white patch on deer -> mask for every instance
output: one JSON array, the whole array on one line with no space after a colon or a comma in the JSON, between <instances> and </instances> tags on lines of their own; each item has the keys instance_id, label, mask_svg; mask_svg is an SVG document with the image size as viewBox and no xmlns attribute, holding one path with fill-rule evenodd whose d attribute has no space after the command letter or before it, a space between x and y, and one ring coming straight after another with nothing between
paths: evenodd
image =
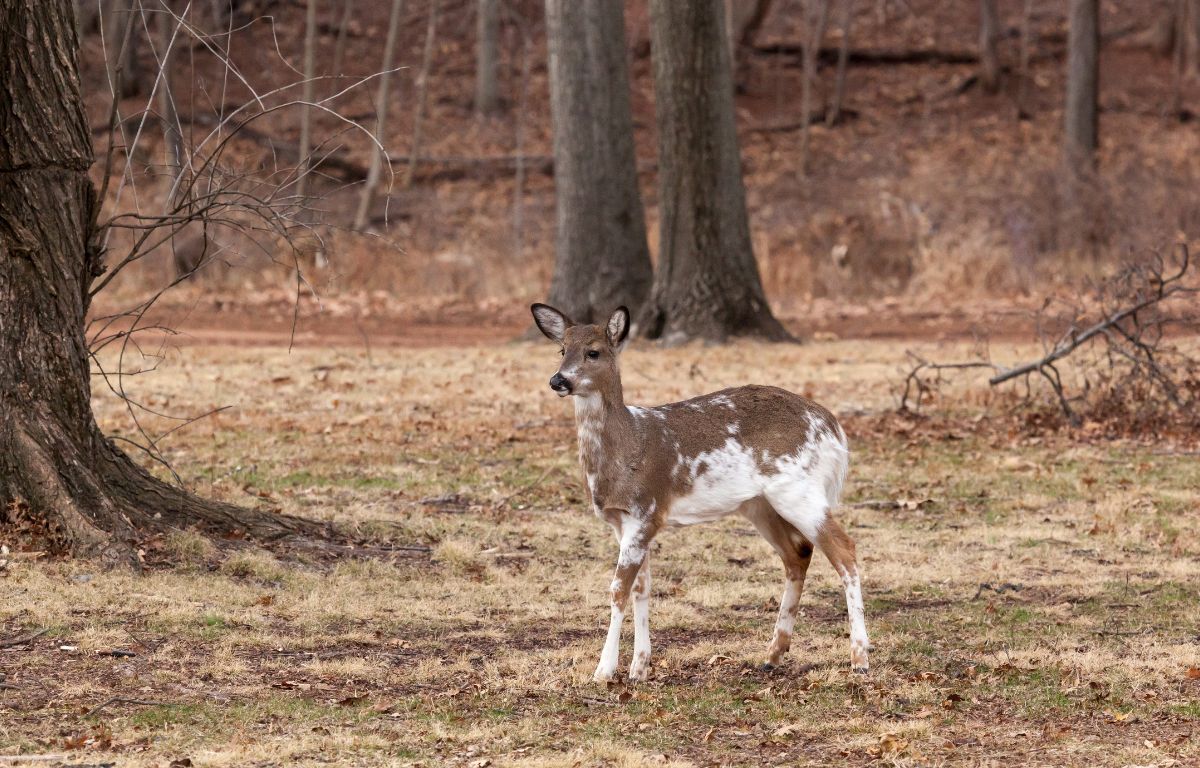
<instances>
[{"instance_id":1,"label":"white patch on deer","mask_svg":"<svg viewBox=\"0 0 1200 768\"><path fill-rule=\"evenodd\" d=\"M628 513L622 516L621 525L620 552L618 562L618 567L625 567L634 563L639 563L644 560L646 552L644 544L641 540L646 524L642 514L643 510L636 505L630 505ZM652 501L648 511L652 514L655 508L655 502Z\"/></svg>"},{"instance_id":2,"label":"white patch on deer","mask_svg":"<svg viewBox=\"0 0 1200 768\"><path fill-rule=\"evenodd\" d=\"M719 519L737 510L743 503L763 496L779 514L791 523L809 540L814 540L830 509L837 504L848 463L848 452L844 442L824 429L815 442L806 441L793 452L768 463L766 451L761 453L764 459L762 467L754 461L754 452L730 436L721 448L703 452L685 461L693 484L687 494L673 500L667 516L670 525L690 525Z\"/></svg>"},{"instance_id":3,"label":"white patch on deer","mask_svg":"<svg viewBox=\"0 0 1200 768\"><path fill-rule=\"evenodd\" d=\"M728 408L732 410L735 409L735 404L728 395L721 394L711 397L708 401L711 405Z\"/></svg>"},{"instance_id":4,"label":"white patch on deer","mask_svg":"<svg viewBox=\"0 0 1200 768\"><path fill-rule=\"evenodd\" d=\"M739 434L740 430L740 425L736 422L731 422L726 426L726 430L727 434L731 435L735 435Z\"/></svg>"},{"instance_id":5,"label":"white patch on deer","mask_svg":"<svg viewBox=\"0 0 1200 768\"><path fill-rule=\"evenodd\" d=\"M691 491L684 496L673 500L666 521L672 525L690 525L715 520L731 513L744 503L762 494L764 479L755 464L750 450L734 439L729 437L721 448L703 452L687 461L692 483ZM701 464L705 471L699 472Z\"/></svg>"},{"instance_id":6,"label":"white patch on deer","mask_svg":"<svg viewBox=\"0 0 1200 768\"><path fill-rule=\"evenodd\" d=\"M630 413L630 414L636 418L643 418L648 410L640 406L630 405L625 406Z\"/></svg>"},{"instance_id":7,"label":"white patch on deer","mask_svg":"<svg viewBox=\"0 0 1200 768\"><path fill-rule=\"evenodd\" d=\"M594 459L598 462L602 458L598 455L601 447L601 441L603 426L603 404L599 394L578 395L575 399L575 407L580 453L581 459L589 453L595 453Z\"/></svg>"},{"instance_id":8,"label":"white patch on deer","mask_svg":"<svg viewBox=\"0 0 1200 768\"><path fill-rule=\"evenodd\" d=\"M815 442L810 441L800 446L796 452L777 458L773 464L774 473L764 488L764 495L775 510L811 541L816 541L819 530L829 513L838 503L848 464L848 451L844 443L824 429Z\"/></svg>"}]
</instances>

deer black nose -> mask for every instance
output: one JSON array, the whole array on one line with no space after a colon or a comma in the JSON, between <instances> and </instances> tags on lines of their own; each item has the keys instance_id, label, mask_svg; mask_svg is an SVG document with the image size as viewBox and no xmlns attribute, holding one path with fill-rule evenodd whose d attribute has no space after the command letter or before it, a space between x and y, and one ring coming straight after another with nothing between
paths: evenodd
<instances>
[{"instance_id":1,"label":"deer black nose","mask_svg":"<svg viewBox=\"0 0 1200 768\"><path fill-rule=\"evenodd\" d=\"M569 394L571 390L571 382L559 373L556 373L550 380L549 384L552 389L561 395Z\"/></svg>"}]
</instances>

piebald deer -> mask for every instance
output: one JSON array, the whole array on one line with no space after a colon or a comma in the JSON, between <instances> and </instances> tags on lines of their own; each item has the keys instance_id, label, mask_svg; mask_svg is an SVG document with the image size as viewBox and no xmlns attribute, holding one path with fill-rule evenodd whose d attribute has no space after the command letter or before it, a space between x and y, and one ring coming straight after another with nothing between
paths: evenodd
<instances>
[{"instance_id":1,"label":"piebald deer","mask_svg":"<svg viewBox=\"0 0 1200 768\"><path fill-rule=\"evenodd\" d=\"M530 307L540 331L561 346L562 361L549 386L561 397L574 396L580 459L595 514L613 526L620 548L611 590L611 614L607 637L594 677L598 681L611 680L617 669L622 621L632 597L634 618L634 653L627 676L633 681L647 678L651 651L648 616L650 543L660 528L710 522L738 512L749 519L783 559L785 586L765 667L777 666L789 648L800 597L814 546L826 554L843 582L850 624L850 657L854 671L867 672L869 646L854 543L832 516L849 466L845 432L826 408L782 389L765 386L742 386L662 406L645 408L625 405L617 356L629 331L629 312L623 307L616 310L605 326L574 324L564 313L541 303Z\"/></svg>"}]
</instances>

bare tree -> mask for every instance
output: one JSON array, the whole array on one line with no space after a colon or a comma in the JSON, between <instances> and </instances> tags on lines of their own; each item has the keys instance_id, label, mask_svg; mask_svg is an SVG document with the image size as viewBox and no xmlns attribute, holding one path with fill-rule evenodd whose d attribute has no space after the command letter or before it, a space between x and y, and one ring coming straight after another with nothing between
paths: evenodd
<instances>
[{"instance_id":1,"label":"bare tree","mask_svg":"<svg viewBox=\"0 0 1200 768\"><path fill-rule=\"evenodd\" d=\"M343 65L350 20L352 16L354 5L354 0L343 0L344 5L338 28L332 68L332 75L339 76L344 74Z\"/></svg>"},{"instance_id":2,"label":"bare tree","mask_svg":"<svg viewBox=\"0 0 1200 768\"><path fill-rule=\"evenodd\" d=\"M803 55L803 73L801 107L801 127L800 170L801 174L807 174L810 137L810 123L812 119L812 94L817 75L819 50L824 36L828 18L829 0L809 0L805 3L806 15L806 38Z\"/></svg>"},{"instance_id":3,"label":"bare tree","mask_svg":"<svg viewBox=\"0 0 1200 768\"><path fill-rule=\"evenodd\" d=\"M839 22L841 37L839 44L838 57L836 69L834 93L830 107L826 116L826 124L833 127L840 119L844 97L846 76L848 64L851 31L855 9L855 0L841 0L841 11Z\"/></svg>"},{"instance_id":4,"label":"bare tree","mask_svg":"<svg viewBox=\"0 0 1200 768\"><path fill-rule=\"evenodd\" d=\"M316 33L316 9L318 0L307 0L303 69L304 73L303 96L304 103L301 107L299 150L301 171L297 180L297 196L304 198L307 190L309 159L311 148L311 118L312 110L310 106L315 97L315 55Z\"/></svg>"},{"instance_id":5,"label":"bare tree","mask_svg":"<svg viewBox=\"0 0 1200 768\"><path fill-rule=\"evenodd\" d=\"M1076 174L1094 167L1096 150L1098 146L1098 97L1099 75L1099 0L1070 0L1066 96L1064 110L1064 154L1071 170Z\"/></svg>"},{"instance_id":6,"label":"bare tree","mask_svg":"<svg viewBox=\"0 0 1200 768\"><path fill-rule=\"evenodd\" d=\"M402 7L402 0L392 0L392 5L383 58L382 71L379 81L375 104L376 112L375 136L386 136L387 121L391 96L390 81L393 68L395 49ZM382 172L382 165L385 158L383 151L373 151L367 176L360 199L354 222L355 229L361 229L366 225L375 194Z\"/></svg>"},{"instance_id":7,"label":"bare tree","mask_svg":"<svg viewBox=\"0 0 1200 768\"><path fill-rule=\"evenodd\" d=\"M411 188L414 179L416 166L419 161L423 136L423 125L428 99L428 87L436 39L439 4L439 0L430 0L425 40L421 68L418 75L416 105L409 162L406 171L403 184L405 188Z\"/></svg>"},{"instance_id":8,"label":"bare tree","mask_svg":"<svg viewBox=\"0 0 1200 768\"><path fill-rule=\"evenodd\" d=\"M476 73L476 83L474 104L476 112L481 115L487 115L496 112L499 106L499 99L497 86L499 21L499 0L477 0Z\"/></svg>"},{"instance_id":9,"label":"bare tree","mask_svg":"<svg viewBox=\"0 0 1200 768\"><path fill-rule=\"evenodd\" d=\"M998 51L999 29L999 21L996 0L979 0L980 13L979 38L980 79L984 88L991 93L998 90L1000 82L1000 67Z\"/></svg>"},{"instance_id":10,"label":"bare tree","mask_svg":"<svg viewBox=\"0 0 1200 768\"><path fill-rule=\"evenodd\" d=\"M740 61L739 49L752 46L755 38L771 8L771 0L724 0L724 6L732 66L737 67Z\"/></svg>"},{"instance_id":11,"label":"bare tree","mask_svg":"<svg viewBox=\"0 0 1200 768\"><path fill-rule=\"evenodd\" d=\"M1020 34L1020 52L1018 92L1017 98L1018 118L1027 119L1031 114L1029 90L1032 79L1030 64L1034 42L1033 17L1034 4L1035 0L1024 0Z\"/></svg>"},{"instance_id":12,"label":"bare tree","mask_svg":"<svg viewBox=\"0 0 1200 768\"><path fill-rule=\"evenodd\" d=\"M556 210L556 261L548 299L578 322L601 322L619 305L638 309L646 298L652 275L641 198L638 186L622 7L609 0L546 0L549 51L549 67L554 139Z\"/></svg>"},{"instance_id":13,"label":"bare tree","mask_svg":"<svg viewBox=\"0 0 1200 768\"><path fill-rule=\"evenodd\" d=\"M790 337L768 306L752 251L735 122L732 77L721 0L700 0L684 3L671 0L650 1L658 134L659 160L660 256L651 297L640 314L640 333L674 343L696 338L720 341L736 335L753 335L779 341Z\"/></svg>"},{"instance_id":14,"label":"bare tree","mask_svg":"<svg viewBox=\"0 0 1200 768\"><path fill-rule=\"evenodd\" d=\"M90 353L85 328L91 298L108 280L98 220L100 195L91 183L92 142L80 91L77 37L71 0L0 0L0 60L7 98L0 102L0 271L0 437L6 449L0 454L0 497L8 507L0 515L8 515L14 507L25 508L75 553L100 555L113 562L136 562L136 542L145 532L194 527L210 531L237 531L264 537L321 531L318 525L298 519L199 499L181 488L161 482L131 460L101 433L92 415Z\"/></svg>"},{"instance_id":15,"label":"bare tree","mask_svg":"<svg viewBox=\"0 0 1200 768\"><path fill-rule=\"evenodd\" d=\"M100 22L102 26L110 90L119 86L121 97L131 97L141 94L143 90L138 51L140 36L140 0L101 0L104 2Z\"/></svg>"}]
</instances>

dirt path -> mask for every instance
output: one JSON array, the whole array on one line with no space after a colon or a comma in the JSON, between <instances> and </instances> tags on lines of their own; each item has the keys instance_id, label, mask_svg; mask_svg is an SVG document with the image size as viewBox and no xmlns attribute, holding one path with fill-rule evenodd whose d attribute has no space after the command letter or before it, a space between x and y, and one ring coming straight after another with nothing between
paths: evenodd
<instances>
[{"instance_id":1,"label":"dirt path","mask_svg":"<svg viewBox=\"0 0 1200 768\"><path fill-rule=\"evenodd\" d=\"M257 306L234 305L213 301L212 305L182 304L158 308L139 325L173 328L176 334L146 330L141 340L155 344L164 339L174 346L202 345L401 348L472 346L508 343L521 337L529 328L521 304L498 311L483 307L459 306L435 310L414 310L398 307L341 308L336 313L305 305L294 319L291 306L278 302ZM985 333L993 340L1028 340L1034 337L1034 315L1024 308L994 303L967 307L930 308L901 306L894 301L873 305L831 305L813 307L801 314L783 315L786 326L804 340L845 339L931 341L957 341L981 338Z\"/></svg>"}]
</instances>

